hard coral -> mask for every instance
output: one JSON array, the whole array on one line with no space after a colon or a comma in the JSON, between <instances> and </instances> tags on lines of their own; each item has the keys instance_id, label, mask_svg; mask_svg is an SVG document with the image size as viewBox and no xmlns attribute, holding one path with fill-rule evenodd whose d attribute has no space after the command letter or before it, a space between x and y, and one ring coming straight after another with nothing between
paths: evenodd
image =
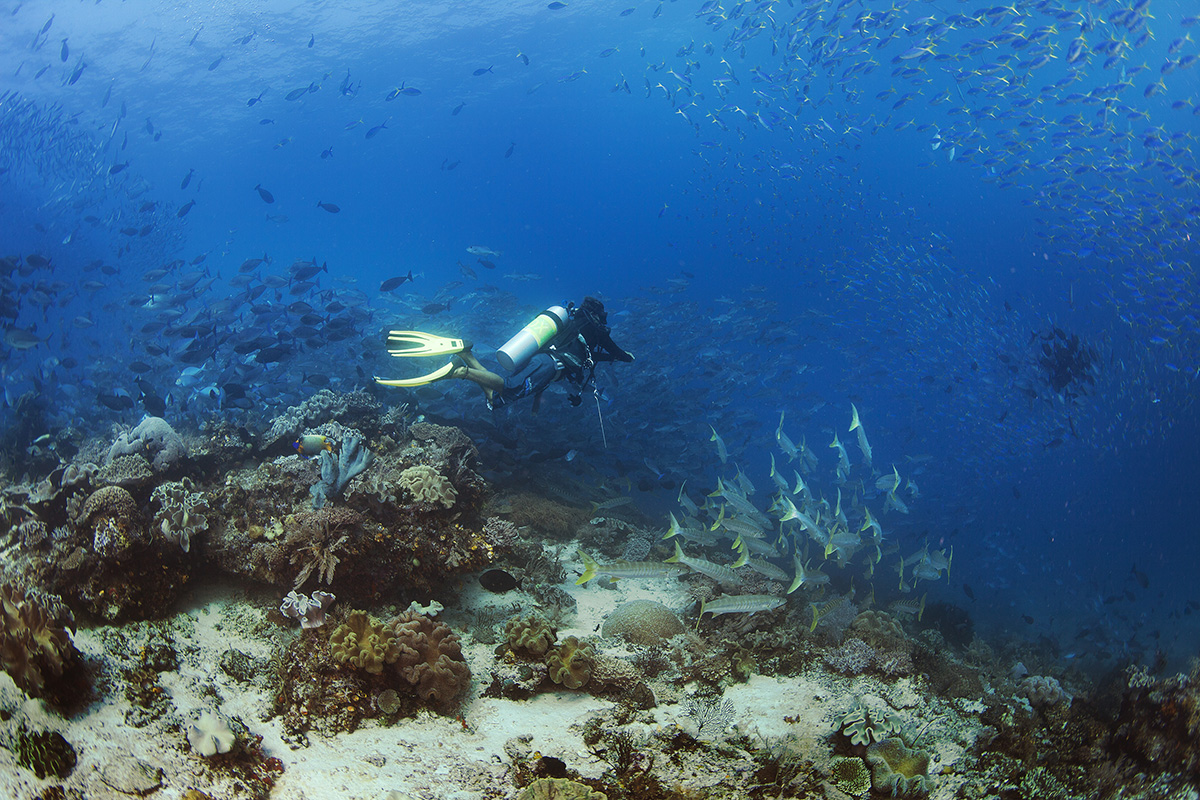
<instances>
[{"instance_id":1,"label":"hard coral","mask_svg":"<svg viewBox=\"0 0 1200 800\"><path fill-rule=\"evenodd\" d=\"M336 661L362 669L373 674L381 674L385 663L394 663L397 656L394 634L378 620L362 611L353 611L344 623L335 630L330 639L330 647L331 653Z\"/></svg>"},{"instance_id":2,"label":"hard coral","mask_svg":"<svg viewBox=\"0 0 1200 800\"><path fill-rule=\"evenodd\" d=\"M846 640L841 647L825 655L825 663L833 670L842 674L851 676L864 674L871 666L875 658L875 649L860 639L852 637Z\"/></svg>"},{"instance_id":3,"label":"hard coral","mask_svg":"<svg viewBox=\"0 0 1200 800\"><path fill-rule=\"evenodd\" d=\"M49 679L62 676L66 668L78 655L67 631L45 608L11 586L0 586L0 666L12 676L17 686L31 696L39 696L46 690Z\"/></svg>"},{"instance_id":4,"label":"hard coral","mask_svg":"<svg viewBox=\"0 0 1200 800\"><path fill-rule=\"evenodd\" d=\"M187 449L181 437L165 420L159 417L148 416L130 432L119 437L110 448L105 463L110 463L118 457L133 454L144 454L156 473L166 472L174 468L187 458Z\"/></svg>"},{"instance_id":5,"label":"hard coral","mask_svg":"<svg viewBox=\"0 0 1200 800\"><path fill-rule=\"evenodd\" d=\"M432 468L424 465L416 465L406 469L401 473L399 481L401 486L410 493L417 502L422 502L449 508L453 506L457 498L457 492L449 480Z\"/></svg>"},{"instance_id":6,"label":"hard coral","mask_svg":"<svg viewBox=\"0 0 1200 800\"><path fill-rule=\"evenodd\" d=\"M78 527L87 524L93 517L98 515L123 522L127 522L133 519L137 514L138 509L137 504L132 495L125 489L115 485L110 485L99 489L88 496L74 524Z\"/></svg>"},{"instance_id":7,"label":"hard coral","mask_svg":"<svg viewBox=\"0 0 1200 800\"><path fill-rule=\"evenodd\" d=\"M133 486L147 482L154 477L154 473L149 463L142 455L136 454L117 456L106 462L97 474L97 480L104 483L126 486Z\"/></svg>"},{"instance_id":8,"label":"hard coral","mask_svg":"<svg viewBox=\"0 0 1200 800\"><path fill-rule=\"evenodd\" d=\"M833 785L841 791L853 797L860 797L867 794L871 787L871 772L861 758L853 757L834 757L830 763L830 777Z\"/></svg>"},{"instance_id":9,"label":"hard coral","mask_svg":"<svg viewBox=\"0 0 1200 800\"><path fill-rule=\"evenodd\" d=\"M445 705L467 687L470 679L470 671L463 658L458 638L447 625L422 614L410 611L400 614L389 626L394 636L397 668L401 676L410 684L416 687L418 695L428 702Z\"/></svg>"},{"instance_id":10,"label":"hard coral","mask_svg":"<svg viewBox=\"0 0 1200 800\"><path fill-rule=\"evenodd\" d=\"M619 636L634 644L649 646L657 645L683 632L685 628L674 612L661 603L647 600L634 600L617 607L603 623L602 632L603 637Z\"/></svg>"},{"instance_id":11,"label":"hard coral","mask_svg":"<svg viewBox=\"0 0 1200 800\"><path fill-rule=\"evenodd\" d=\"M595 652L590 645L582 644L576 636L569 636L558 646L549 651L546 657L546 662L549 669L549 675L554 682L576 690L587 684L591 677L594 666Z\"/></svg>"}]
</instances>

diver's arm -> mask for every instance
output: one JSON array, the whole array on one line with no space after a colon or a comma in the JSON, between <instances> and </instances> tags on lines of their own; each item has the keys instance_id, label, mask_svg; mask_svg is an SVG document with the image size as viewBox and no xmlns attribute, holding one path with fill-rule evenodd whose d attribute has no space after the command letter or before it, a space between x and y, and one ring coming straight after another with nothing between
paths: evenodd
<instances>
[{"instance_id":1,"label":"diver's arm","mask_svg":"<svg viewBox=\"0 0 1200 800\"><path fill-rule=\"evenodd\" d=\"M606 332L601 337L595 348L593 348L593 359L598 362L605 361L619 361L627 363L631 362L635 359L632 354L626 351L615 343L612 339L610 334Z\"/></svg>"}]
</instances>

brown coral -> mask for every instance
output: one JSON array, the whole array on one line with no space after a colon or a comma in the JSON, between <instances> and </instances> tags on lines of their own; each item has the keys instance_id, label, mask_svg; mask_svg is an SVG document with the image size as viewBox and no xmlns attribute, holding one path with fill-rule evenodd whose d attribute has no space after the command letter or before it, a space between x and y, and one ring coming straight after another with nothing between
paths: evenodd
<instances>
[{"instance_id":1,"label":"brown coral","mask_svg":"<svg viewBox=\"0 0 1200 800\"><path fill-rule=\"evenodd\" d=\"M396 664L400 675L410 684L416 687L418 695L428 702L444 704L456 697L469 684L470 672L463 658L458 638L446 624L438 622L420 613L409 611L398 616L389 626L395 638Z\"/></svg>"},{"instance_id":2,"label":"brown coral","mask_svg":"<svg viewBox=\"0 0 1200 800\"><path fill-rule=\"evenodd\" d=\"M0 586L0 666L12 676L16 685L31 696L40 696L46 688L48 678L61 676L69 663L75 659L77 653L65 628L56 621L47 609L10 585Z\"/></svg>"}]
</instances>

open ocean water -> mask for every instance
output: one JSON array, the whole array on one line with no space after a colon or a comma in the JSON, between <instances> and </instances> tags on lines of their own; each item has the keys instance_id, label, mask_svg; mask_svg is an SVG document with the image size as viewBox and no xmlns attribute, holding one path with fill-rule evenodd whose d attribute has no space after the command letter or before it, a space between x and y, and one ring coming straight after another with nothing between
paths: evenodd
<instances>
[{"instance_id":1,"label":"open ocean water","mask_svg":"<svg viewBox=\"0 0 1200 800\"><path fill-rule=\"evenodd\" d=\"M963 608L980 635L1019 641L1095 679L1134 663L1156 674L1184 670L1200 650L1199 260L1200 10L1191 0L887 0L464 2L30 2L0 4L0 445L4 484L35 482L149 413L191 432L216 421L257 431L320 390L357 391L469 432L494 476L546 465L628 497L663 528L688 496L716 523L724 485L779 523L787 495L824 533L798 531L775 560L786 572L827 561L839 589L888 600L922 598ZM534 416L527 404L491 413L473 386L449 380L418 389L381 388L371 378L417 373L387 354L385 331L406 328L470 338L483 361L544 306L602 298L614 340L637 356L632 364L603 365L577 409L556 388ZM839 514L850 508L845 549L828 541Z\"/></svg>"}]
</instances>

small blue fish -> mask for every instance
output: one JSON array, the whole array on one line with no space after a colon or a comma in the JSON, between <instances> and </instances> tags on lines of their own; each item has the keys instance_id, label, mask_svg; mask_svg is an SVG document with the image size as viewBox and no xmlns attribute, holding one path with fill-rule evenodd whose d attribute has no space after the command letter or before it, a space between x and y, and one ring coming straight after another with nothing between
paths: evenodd
<instances>
[{"instance_id":1,"label":"small blue fish","mask_svg":"<svg viewBox=\"0 0 1200 800\"><path fill-rule=\"evenodd\" d=\"M492 72L492 65L487 68L479 68L473 71L473 75L477 77Z\"/></svg>"}]
</instances>

